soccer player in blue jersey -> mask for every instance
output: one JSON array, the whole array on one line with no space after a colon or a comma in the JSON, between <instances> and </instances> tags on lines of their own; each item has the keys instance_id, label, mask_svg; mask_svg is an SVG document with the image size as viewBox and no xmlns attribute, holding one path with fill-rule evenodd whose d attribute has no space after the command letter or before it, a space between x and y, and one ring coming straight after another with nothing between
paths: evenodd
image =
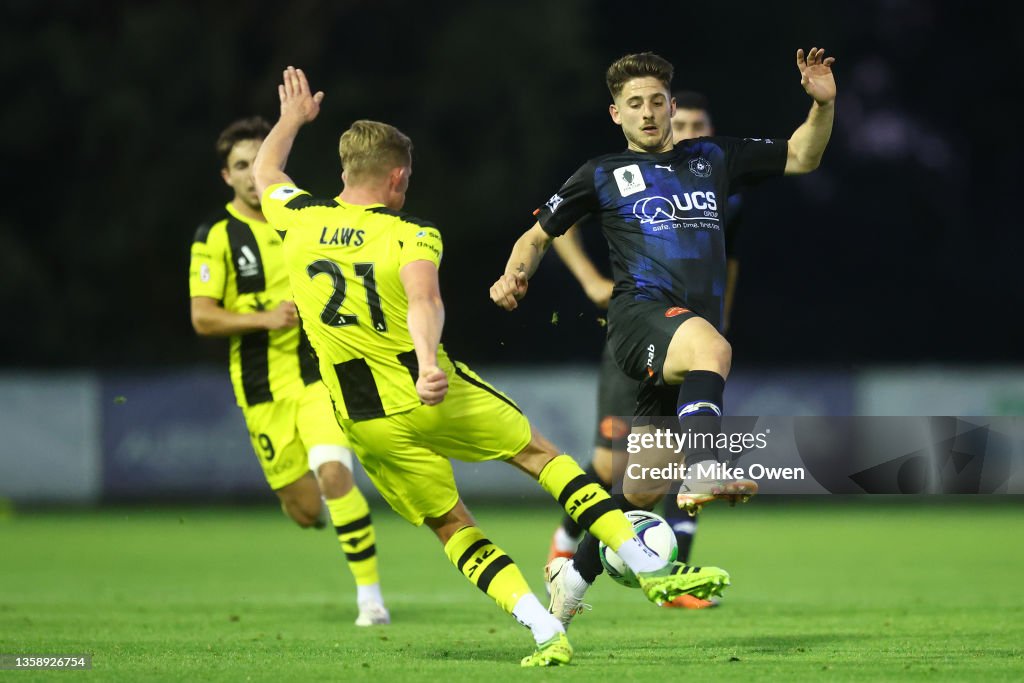
<instances>
[{"instance_id":1,"label":"soccer player in blue jersey","mask_svg":"<svg viewBox=\"0 0 1024 683\"><path fill-rule=\"evenodd\" d=\"M742 183L773 175L809 173L818 167L832 131L836 91L831 57L826 58L823 49L813 48L806 54L798 49L796 59L802 87L813 100L808 117L788 139L710 137L673 144L671 118L677 108L671 94L672 64L651 52L627 55L610 66L605 77L613 100L608 111L627 139L627 149L587 161L538 212L538 221L516 241L505 270L491 288L491 299L505 310L514 310L527 292L528 281L553 240L587 215L598 214L608 242L615 284L609 307L608 344L618 366L640 384L635 415L641 420L675 412L682 430L698 434L719 432L725 382L731 366L731 347L722 334L726 264L722 217L725 201ZM579 611L584 593L601 572L596 540L586 536L572 561L557 557L548 567L551 610L566 623ZM715 448L691 449L684 460L691 474L681 486L676 500L681 508L694 511L715 498L746 498L757 490L753 481L693 476L697 464L718 461ZM622 504L649 509L669 490L649 485L625 490Z\"/></svg>"},{"instance_id":2,"label":"soccer player in blue jersey","mask_svg":"<svg viewBox=\"0 0 1024 683\"><path fill-rule=\"evenodd\" d=\"M613 441L628 432L629 426L624 417L634 414L639 383L624 373L616 364L607 344L602 350L598 388L598 416L593 458L586 472L596 477L607 487L611 488L614 476ZM586 294L596 306L607 310L615 283L603 274L589 257L583 246L581 227L578 223L568 230L562 238L553 242L554 250L576 278ZM677 107L671 119L674 144L694 138L714 136L707 97L695 91L677 91L672 94ZM724 309L723 332L728 328L739 270L736 243L741 224L741 196L737 193L730 196L723 214L727 263ZM688 563L698 519L680 510L674 499L666 497L663 513L675 533L679 560ZM572 558L578 546L584 531L566 514L552 536L548 559L549 563L557 557ZM664 603L664 607L700 609L718 605L717 601L684 594Z\"/></svg>"}]
</instances>

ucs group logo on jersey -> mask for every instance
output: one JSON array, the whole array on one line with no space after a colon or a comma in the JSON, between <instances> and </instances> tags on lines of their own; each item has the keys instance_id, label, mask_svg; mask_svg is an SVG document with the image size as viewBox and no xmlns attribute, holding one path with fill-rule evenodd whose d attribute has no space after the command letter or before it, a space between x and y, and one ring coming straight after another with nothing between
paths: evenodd
<instances>
[{"instance_id":1,"label":"ucs group logo on jersey","mask_svg":"<svg viewBox=\"0 0 1024 683\"><path fill-rule=\"evenodd\" d=\"M711 191L696 191L689 193L683 193L682 196L673 193L671 199L660 196L653 196L640 199L634 204L633 211L634 215L642 225L656 224L674 221L680 217L678 212L687 212L692 210L717 212L717 203L715 193Z\"/></svg>"}]
</instances>

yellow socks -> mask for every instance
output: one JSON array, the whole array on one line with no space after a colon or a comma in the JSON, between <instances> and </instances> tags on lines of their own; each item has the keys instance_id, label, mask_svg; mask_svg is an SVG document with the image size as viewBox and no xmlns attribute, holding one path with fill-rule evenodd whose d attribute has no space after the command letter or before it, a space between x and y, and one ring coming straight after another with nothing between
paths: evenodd
<instances>
[{"instance_id":1,"label":"yellow socks","mask_svg":"<svg viewBox=\"0 0 1024 683\"><path fill-rule=\"evenodd\" d=\"M531 594L531 590L518 568L508 555L484 536L479 527L467 526L456 532L444 546L445 553L458 570L481 590L494 599L505 612L511 614L516 605L523 596Z\"/></svg>"},{"instance_id":2,"label":"yellow socks","mask_svg":"<svg viewBox=\"0 0 1024 683\"><path fill-rule=\"evenodd\" d=\"M330 499L326 501L337 534L357 586L367 586L379 583L379 578L375 544L375 532L371 520L369 508L365 499L359 489L354 486L347 494L340 498Z\"/></svg>"},{"instance_id":3,"label":"yellow socks","mask_svg":"<svg viewBox=\"0 0 1024 683\"><path fill-rule=\"evenodd\" d=\"M548 463L540 473L539 484L560 503L574 521L615 551L626 541L636 536L633 526L599 483L583 471L571 456L563 454L558 456Z\"/></svg>"}]
</instances>

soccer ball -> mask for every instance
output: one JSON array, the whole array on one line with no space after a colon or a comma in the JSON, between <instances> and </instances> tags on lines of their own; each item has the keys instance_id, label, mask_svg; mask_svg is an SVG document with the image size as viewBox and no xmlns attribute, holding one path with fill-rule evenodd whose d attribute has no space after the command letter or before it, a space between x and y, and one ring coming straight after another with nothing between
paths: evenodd
<instances>
[{"instance_id":1,"label":"soccer ball","mask_svg":"<svg viewBox=\"0 0 1024 683\"><path fill-rule=\"evenodd\" d=\"M668 562L675 561L679 552L674 531L667 521L655 513L639 510L624 513L632 524L639 538L653 552ZM618 554L602 542L599 546L599 553L602 564L611 578L621 585L633 588L639 587L639 581L633 572L625 563Z\"/></svg>"}]
</instances>

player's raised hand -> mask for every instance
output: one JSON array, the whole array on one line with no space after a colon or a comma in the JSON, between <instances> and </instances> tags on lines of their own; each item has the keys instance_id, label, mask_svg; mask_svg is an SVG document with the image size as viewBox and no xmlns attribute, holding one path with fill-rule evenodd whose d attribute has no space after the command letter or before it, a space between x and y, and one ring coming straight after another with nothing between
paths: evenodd
<instances>
[{"instance_id":1,"label":"player's raised hand","mask_svg":"<svg viewBox=\"0 0 1024 683\"><path fill-rule=\"evenodd\" d=\"M293 301L282 301L276 308L269 311L264 312L264 325L266 330L275 330L296 327L299 321L297 309Z\"/></svg>"},{"instance_id":2,"label":"player's raised hand","mask_svg":"<svg viewBox=\"0 0 1024 683\"><path fill-rule=\"evenodd\" d=\"M431 367L421 368L419 374L416 384L416 390L422 402L429 406L435 405L442 402L448 390L448 382L447 375L440 369L436 365Z\"/></svg>"},{"instance_id":3,"label":"player's raised hand","mask_svg":"<svg viewBox=\"0 0 1024 683\"><path fill-rule=\"evenodd\" d=\"M281 118L293 120L300 125L312 122L320 112L320 105L324 98L324 94L321 90L312 95L306 76L302 70L289 66L283 72L283 83L277 87L281 104Z\"/></svg>"},{"instance_id":4,"label":"player's raised hand","mask_svg":"<svg viewBox=\"0 0 1024 683\"><path fill-rule=\"evenodd\" d=\"M831 67L836 59L832 57L824 58L825 49L812 47L805 59L804 49L798 49L796 55L797 66L801 74L801 84L807 93L820 105L828 104L835 99L837 90L833 73Z\"/></svg>"},{"instance_id":5,"label":"player's raised hand","mask_svg":"<svg viewBox=\"0 0 1024 683\"><path fill-rule=\"evenodd\" d=\"M516 309L520 300L525 296L528 288L528 280L524 272L504 273L490 288L490 297L495 304L504 309L510 311Z\"/></svg>"}]
</instances>

